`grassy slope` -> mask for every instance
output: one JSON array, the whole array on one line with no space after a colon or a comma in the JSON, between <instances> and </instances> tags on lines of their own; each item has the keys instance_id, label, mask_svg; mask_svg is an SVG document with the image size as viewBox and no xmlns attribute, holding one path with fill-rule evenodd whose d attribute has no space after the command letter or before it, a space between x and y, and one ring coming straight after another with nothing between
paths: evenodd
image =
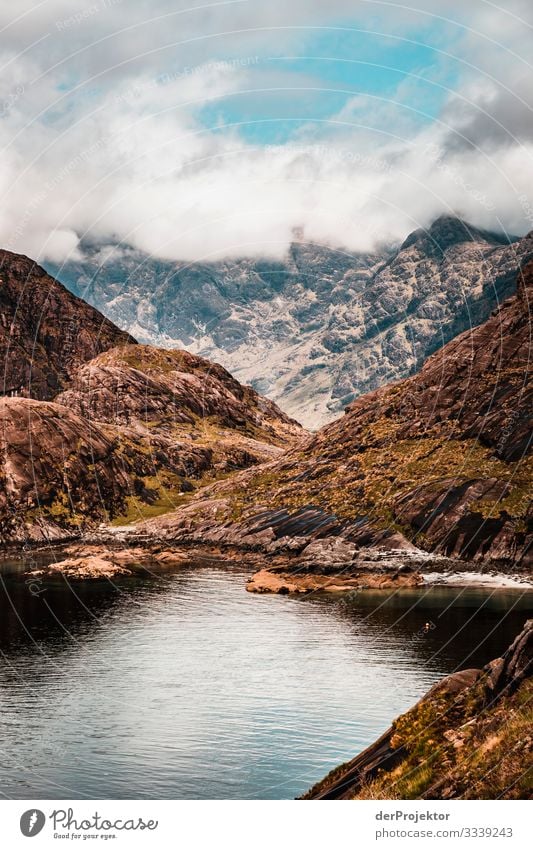
<instances>
[{"instance_id":1,"label":"grassy slope","mask_svg":"<svg viewBox=\"0 0 533 849\"><path fill-rule=\"evenodd\" d=\"M474 799L529 799L533 792L533 769L531 765L533 746L531 731L533 720L533 682L530 677L524 681L513 695L487 703L483 678L477 685L459 694L442 692L420 702L393 723L391 745L392 750L404 750L400 762L390 770L380 770L377 776L343 797L354 799L432 799L451 798ZM342 777L349 765L340 765L311 790L310 794L322 793Z\"/></svg>"}]
</instances>

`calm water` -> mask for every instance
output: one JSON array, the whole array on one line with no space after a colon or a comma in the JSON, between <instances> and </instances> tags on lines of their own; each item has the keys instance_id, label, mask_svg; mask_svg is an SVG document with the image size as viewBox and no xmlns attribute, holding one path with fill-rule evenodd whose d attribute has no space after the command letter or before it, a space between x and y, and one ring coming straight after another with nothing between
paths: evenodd
<instances>
[{"instance_id":1,"label":"calm water","mask_svg":"<svg viewBox=\"0 0 533 849\"><path fill-rule=\"evenodd\" d=\"M4 575L0 589L0 716L0 795L22 798L292 798L326 773L374 740L396 716L419 698L437 678L458 668L478 666L502 652L524 623L533 595L514 590L437 588L397 592L363 592L350 599L333 596L298 598L250 595L244 591L244 572L236 569L192 568L172 576L124 583L50 586L36 598L16 576ZM437 627L424 637L419 630L428 619Z\"/></svg>"}]
</instances>

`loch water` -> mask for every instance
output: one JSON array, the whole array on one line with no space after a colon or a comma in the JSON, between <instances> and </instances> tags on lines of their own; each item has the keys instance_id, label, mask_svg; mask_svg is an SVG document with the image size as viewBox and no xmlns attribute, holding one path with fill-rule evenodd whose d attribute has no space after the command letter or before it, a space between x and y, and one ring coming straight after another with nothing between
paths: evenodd
<instances>
[{"instance_id":1,"label":"loch water","mask_svg":"<svg viewBox=\"0 0 533 849\"><path fill-rule=\"evenodd\" d=\"M0 575L0 795L4 798L284 799L297 796L334 767L367 746L440 677L458 669L481 666L507 648L531 612L533 592L520 589L438 587L302 597L255 595L244 592L246 572L236 564L225 567L192 567L164 576L107 582L49 583L34 595L16 569L4 567Z\"/></svg>"}]
</instances>

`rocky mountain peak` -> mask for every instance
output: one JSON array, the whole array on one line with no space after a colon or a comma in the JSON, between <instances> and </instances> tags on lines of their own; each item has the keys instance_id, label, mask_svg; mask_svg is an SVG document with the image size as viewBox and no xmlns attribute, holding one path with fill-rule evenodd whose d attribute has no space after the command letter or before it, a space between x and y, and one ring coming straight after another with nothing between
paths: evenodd
<instances>
[{"instance_id":1,"label":"rocky mountain peak","mask_svg":"<svg viewBox=\"0 0 533 849\"><path fill-rule=\"evenodd\" d=\"M441 215L425 228L420 228L411 233L402 244L400 250L404 250L413 246L430 255L443 254L452 247L466 243L486 243L494 245L507 245L517 241L517 236L497 234L482 230L469 224L462 219L451 215Z\"/></svg>"},{"instance_id":2,"label":"rocky mountain peak","mask_svg":"<svg viewBox=\"0 0 533 849\"><path fill-rule=\"evenodd\" d=\"M96 246L86 246L84 258L56 269L64 282L144 343L181 348L221 363L242 383L248 383L280 405L289 414L313 430L339 415L354 398L391 380L415 373L426 357L462 331L487 319L498 302L513 294L517 269L533 252L533 235L515 242L500 235L486 233L453 216L442 216L426 229L415 231L401 246L362 253L296 240L283 259L245 257L209 263L160 261L131 249L101 250Z\"/></svg>"}]
</instances>

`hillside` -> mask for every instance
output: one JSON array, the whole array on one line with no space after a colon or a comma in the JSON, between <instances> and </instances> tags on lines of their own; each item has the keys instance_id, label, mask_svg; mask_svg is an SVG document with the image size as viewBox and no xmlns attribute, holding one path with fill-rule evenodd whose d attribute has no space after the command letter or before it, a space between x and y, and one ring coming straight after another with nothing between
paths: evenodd
<instances>
[{"instance_id":1,"label":"hillside","mask_svg":"<svg viewBox=\"0 0 533 849\"><path fill-rule=\"evenodd\" d=\"M326 568L357 568L359 547L419 549L505 568L528 569L531 562L531 339L531 302L533 282L533 263L528 264L518 278L518 293L504 302L485 324L464 333L432 356L416 376L387 386L356 400L342 417L275 462L205 490L184 509L149 527L150 531L181 539L212 540L279 553L283 548L298 570ZM308 544L318 539L323 540L310 564ZM338 555L331 548L334 541Z\"/></svg>"},{"instance_id":2,"label":"hillside","mask_svg":"<svg viewBox=\"0 0 533 849\"><path fill-rule=\"evenodd\" d=\"M125 458L116 442L116 434L93 426L62 405L22 398L5 398L0 400L0 541L4 543L12 541L51 539L78 533L87 520L103 520L114 515L125 503L125 495L134 484L136 467L141 474L140 455Z\"/></svg>"},{"instance_id":3,"label":"hillside","mask_svg":"<svg viewBox=\"0 0 533 849\"><path fill-rule=\"evenodd\" d=\"M250 387L244 387L220 366L188 353L141 346L61 286L29 260L3 252L3 277L0 296L5 304L4 367L6 386L19 387L0 398L0 539L3 543L78 535L99 522L130 522L169 511L197 486L275 457L302 437L303 429Z\"/></svg>"},{"instance_id":4,"label":"hillside","mask_svg":"<svg viewBox=\"0 0 533 849\"><path fill-rule=\"evenodd\" d=\"M66 386L72 373L79 365L111 347L136 342L133 338L115 326L98 311L68 291L31 259L0 249L0 362L1 376L0 395L10 396L14 394L45 400L51 399Z\"/></svg>"},{"instance_id":5,"label":"hillside","mask_svg":"<svg viewBox=\"0 0 533 849\"><path fill-rule=\"evenodd\" d=\"M336 417L357 396L418 371L425 359L456 335L486 320L495 306L513 293L517 268L533 254L533 235L517 240L477 229L456 218L444 215L427 229L414 231L400 246L379 248L373 253L355 254L323 245L294 242L284 260L248 258L215 262L184 263L163 261L141 254L126 246L84 245L84 260L48 267L75 293L82 296L144 343L183 348L224 364L236 377L279 403L285 411L313 430Z\"/></svg>"},{"instance_id":6,"label":"hillside","mask_svg":"<svg viewBox=\"0 0 533 849\"><path fill-rule=\"evenodd\" d=\"M143 426L154 432L180 436L189 429L199 426L207 429L210 424L240 431L252 440L284 444L301 431L300 427L269 400L262 397L250 387L241 385L221 366L184 351L160 349L141 345L126 345L103 353L78 369L69 388L55 399L89 419L105 422Z\"/></svg>"}]
</instances>

